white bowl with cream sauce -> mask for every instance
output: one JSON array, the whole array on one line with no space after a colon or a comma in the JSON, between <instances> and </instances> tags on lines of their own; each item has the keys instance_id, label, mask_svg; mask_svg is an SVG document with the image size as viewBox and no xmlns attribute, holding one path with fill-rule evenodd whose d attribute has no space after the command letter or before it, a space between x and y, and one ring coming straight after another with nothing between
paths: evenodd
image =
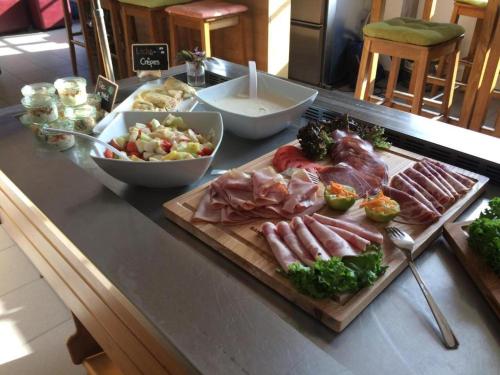
<instances>
[{"instance_id":1,"label":"white bowl with cream sauce","mask_svg":"<svg viewBox=\"0 0 500 375\"><path fill-rule=\"evenodd\" d=\"M258 73L257 98L249 98L248 93L248 76L241 77L198 91L196 97L210 109L221 113L224 123L224 127L233 133L241 137L251 139L262 139L280 132L303 114L316 98L319 91L290 82L264 73Z\"/></svg>"}]
</instances>

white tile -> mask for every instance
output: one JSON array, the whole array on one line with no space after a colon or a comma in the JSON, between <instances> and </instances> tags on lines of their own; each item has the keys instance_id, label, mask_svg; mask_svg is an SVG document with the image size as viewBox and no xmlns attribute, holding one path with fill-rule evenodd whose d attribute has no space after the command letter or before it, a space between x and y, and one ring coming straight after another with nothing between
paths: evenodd
<instances>
[{"instance_id":1,"label":"white tile","mask_svg":"<svg viewBox=\"0 0 500 375\"><path fill-rule=\"evenodd\" d=\"M19 337L19 342L26 343L47 332L70 318L71 316L69 311L48 285L44 279L39 279L0 297L0 329L17 332ZM0 345L6 344L1 339Z\"/></svg>"},{"instance_id":2,"label":"white tile","mask_svg":"<svg viewBox=\"0 0 500 375\"><path fill-rule=\"evenodd\" d=\"M71 375L85 375L86 372L82 365L74 365L71 360L65 344L67 338L75 332L73 320L69 320L25 345L20 349L19 353L25 355L0 365L0 375L11 375L15 374L30 375L54 375L58 374Z\"/></svg>"},{"instance_id":3,"label":"white tile","mask_svg":"<svg viewBox=\"0 0 500 375\"><path fill-rule=\"evenodd\" d=\"M0 296L4 295L35 280L40 279L40 275L29 259L26 256L17 246L13 246L0 252Z\"/></svg>"},{"instance_id":4,"label":"white tile","mask_svg":"<svg viewBox=\"0 0 500 375\"><path fill-rule=\"evenodd\" d=\"M0 251L7 248L12 246L13 244L14 246L14 242L10 237L5 230L1 224L0 226Z\"/></svg>"}]
</instances>

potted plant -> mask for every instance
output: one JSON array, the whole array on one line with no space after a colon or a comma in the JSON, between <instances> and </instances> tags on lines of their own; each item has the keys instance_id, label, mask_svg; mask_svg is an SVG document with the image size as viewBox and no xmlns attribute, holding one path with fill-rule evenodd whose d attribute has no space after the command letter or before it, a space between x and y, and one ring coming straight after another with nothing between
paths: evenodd
<instances>
[{"instance_id":1,"label":"potted plant","mask_svg":"<svg viewBox=\"0 0 500 375\"><path fill-rule=\"evenodd\" d=\"M178 60L186 63L187 75L187 82L190 86L199 87L205 85L205 61L209 59L206 55L205 51L200 50L197 46L193 51L187 50L183 50L178 53Z\"/></svg>"}]
</instances>

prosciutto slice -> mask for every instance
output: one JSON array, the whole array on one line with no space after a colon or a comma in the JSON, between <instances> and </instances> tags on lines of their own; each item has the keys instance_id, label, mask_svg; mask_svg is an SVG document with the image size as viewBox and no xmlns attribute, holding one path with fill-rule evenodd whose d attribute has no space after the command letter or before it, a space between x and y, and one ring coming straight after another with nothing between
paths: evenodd
<instances>
[{"instance_id":1,"label":"prosciutto slice","mask_svg":"<svg viewBox=\"0 0 500 375\"><path fill-rule=\"evenodd\" d=\"M438 166L448 173L465 186L470 189L471 188L475 185L475 181L470 178L463 175L454 171L447 165L443 163L438 162L434 160L426 159L429 162L437 166Z\"/></svg>"},{"instance_id":2,"label":"prosciutto slice","mask_svg":"<svg viewBox=\"0 0 500 375\"><path fill-rule=\"evenodd\" d=\"M321 223L346 230L356 234L365 239L369 241L381 244L383 243L383 235L374 227L366 225L362 226L356 223L349 221L329 217L315 213L312 217Z\"/></svg>"},{"instance_id":3,"label":"prosciutto slice","mask_svg":"<svg viewBox=\"0 0 500 375\"><path fill-rule=\"evenodd\" d=\"M262 225L262 232L268 243L276 259L284 271L288 273L289 266L295 263L299 262L292 252L281 240L278 235L276 229L276 227L273 223L267 222Z\"/></svg>"},{"instance_id":4,"label":"prosciutto slice","mask_svg":"<svg viewBox=\"0 0 500 375\"><path fill-rule=\"evenodd\" d=\"M318 171L321 180L326 184L328 184L333 181L353 187L360 196L365 196L375 194L380 188L380 186L388 181L388 169L386 164L370 143L362 139L357 135L337 130L332 134L336 144L332 148L330 157L336 165L330 167L324 168Z\"/></svg>"},{"instance_id":5,"label":"prosciutto slice","mask_svg":"<svg viewBox=\"0 0 500 375\"><path fill-rule=\"evenodd\" d=\"M432 181L427 177L412 167L410 167L402 173L412 179L423 188L428 191L430 195L434 196L439 203L444 206L448 205L451 201L451 197L450 197L444 192Z\"/></svg>"},{"instance_id":6,"label":"prosciutto slice","mask_svg":"<svg viewBox=\"0 0 500 375\"><path fill-rule=\"evenodd\" d=\"M347 230L327 225L328 229L332 230L345 240L355 249L360 251L364 251L366 248L370 243L371 242L358 235Z\"/></svg>"},{"instance_id":7,"label":"prosciutto slice","mask_svg":"<svg viewBox=\"0 0 500 375\"><path fill-rule=\"evenodd\" d=\"M431 172L424 164L420 163L415 163L414 168L425 176L433 182L447 195L453 203L456 199L452 191L449 190L447 186L444 185L440 179L441 176L439 174Z\"/></svg>"},{"instance_id":8,"label":"prosciutto slice","mask_svg":"<svg viewBox=\"0 0 500 375\"><path fill-rule=\"evenodd\" d=\"M429 209L433 211L438 215L440 214L434 207L432 203L417 190L412 184L407 181L400 175L396 175L391 179L390 186L406 193L412 196L429 208Z\"/></svg>"},{"instance_id":9,"label":"prosciutto slice","mask_svg":"<svg viewBox=\"0 0 500 375\"><path fill-rule=\"evenodd\" d=\"M314 259L310 254L305 251L305 248L301 244L298 238L293 231L289 224L285 221L280 221L276 226L278 234L291 251L301 260L303 264L310 266L314 263Z\"/></svg>"},{"instance_id":10,"label":"prosciutto slice","mask_svg":"<svg viewBox=\"0 0 500 375\"><path fill-rule=\"evenodd\" d=\"M314 235L313 235L300 217L295 217L292 221L292 227L294 231L299 239L302 245L309 253L314 259L328 260L330 257L323 248L321 244L317 241Z\"/></svg>"},{"instance_id":11,"label":"prosciutto slice","mask_svg":"<svg viewBox=\"0 0 500 375\"><path fill-rule=\"evenodd\" d=\"M330 256L334 256L341 257L348 255L355 255L355 251L351 247L345 240L336 233L327 228L328 227L309 216L305 216L304 221L307 226L318 240L323 246L326 250Z\"/></svg>"},{"instance_id":12,"label":"prosciutto slice","mask_svg":"<svg viewBox=\"0 0 500 375\"><path fill-rule=\"evenodd\" d=\"M463 184L448 172L442 168L437 164L433 164L432 162L427 159L424 159L423 162L427 167L432 166L437 173L438 173L461 195L465 194L469 189L468 187Z\"/></svg>"},{"instance_id":13,"label":"prosciutto slice","mask_svg":"<svg viewBox=\"0 0 500 375\"><path fill-rule=\"evenodd\" d=\"M438 219L440 215L435 212L430 210L429 208L412 196L402 191L386 185L381 188L384 194L399 203L401 211L400 212L399 217L411 224L425 224L430 223Z\"/></svg>"},{"instance_id":14,"label":"prosciutto slice","mask_svg":"<svg viewBox=\"0 0 500 375\"><path fill-rule=\"evenodd\" d=\"M397 176L399 176L410 184L417 190L427 199L430 201L433 206L439 213L443 213L445 210L444 206L439 203L437 199L421 186L412 179L403 173L401 173Z\"/></svg>"}]
</instances>

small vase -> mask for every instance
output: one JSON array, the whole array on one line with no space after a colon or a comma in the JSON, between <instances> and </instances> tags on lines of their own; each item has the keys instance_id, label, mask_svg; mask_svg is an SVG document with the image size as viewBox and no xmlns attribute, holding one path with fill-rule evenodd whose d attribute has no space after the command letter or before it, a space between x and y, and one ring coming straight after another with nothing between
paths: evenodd
<instances>
[{"instance_id":1,"label":"small vase","mask_svg":"<svg viewBox=\"0 0 500 375\"><path fill-rule=\"evenodd\" d=\"M195 87L205 86L205 66L202 64L187 61L186 63L187 75L187 81L188 85Z\"/></svg>"}]
</instances>

